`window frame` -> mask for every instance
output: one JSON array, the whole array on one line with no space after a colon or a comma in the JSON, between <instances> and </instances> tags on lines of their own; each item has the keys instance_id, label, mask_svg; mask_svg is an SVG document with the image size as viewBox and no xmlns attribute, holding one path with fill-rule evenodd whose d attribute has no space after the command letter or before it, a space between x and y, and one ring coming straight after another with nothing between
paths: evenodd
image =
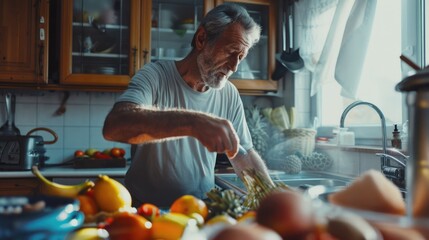
<instances>
[{"instance_id":1,"label":"window frame","mask_svg":"<svg viewBox=\"0 0 429 240\"><path fill-rule=\"evenodd\" d=\"M420 66L427 66L429 63L429 49L425 44L425 39L424 37L427 31L429 34L429 29L425 30L429 25L429 17L425 17L424 13L427 12L429 16L429 4L425 4L425 0L401 0L402 22L401 45L402 53L404 54ZM349 126L345 126L355 133L356 145L371 146L381 146L382 132L380 128L382 123L378 124L361 126L357 125ZM312 119L319 118L322 114L321 105L321 94L319 93L311 97L310 98L310 115L308 121L311 125ZM340 120L338 118L338 125L334 126L326 125L318 126L318 136L332 136L332 130L339 126ZM402 94L402 118L404 123L408 118L408 110L405 99L407 94ZM393 126L386 125L388 146L392 137L390 133L393 131Z\"/></svg>"}]
</instances>

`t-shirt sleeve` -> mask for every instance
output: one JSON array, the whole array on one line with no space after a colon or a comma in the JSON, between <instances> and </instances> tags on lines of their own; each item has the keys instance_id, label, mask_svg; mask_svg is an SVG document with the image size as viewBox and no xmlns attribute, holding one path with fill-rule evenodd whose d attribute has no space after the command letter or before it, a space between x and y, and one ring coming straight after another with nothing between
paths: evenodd
<instances>
[{"instance_id":1,"label":"t-shirt sleeve","mask_svg":"<svg viewBox=\"0 0 429 240\"><path fill-rule=\"evenodd\" d=\"M116 102L132 102L137 104L142 105L152 106L155 98L156 98L156 90L158 86L158 82L159 78L157 73L151 64L147 64L147 65L136 73L132 78L129 84L127 89L120 95Z\"/></svg>"}]
</instances>

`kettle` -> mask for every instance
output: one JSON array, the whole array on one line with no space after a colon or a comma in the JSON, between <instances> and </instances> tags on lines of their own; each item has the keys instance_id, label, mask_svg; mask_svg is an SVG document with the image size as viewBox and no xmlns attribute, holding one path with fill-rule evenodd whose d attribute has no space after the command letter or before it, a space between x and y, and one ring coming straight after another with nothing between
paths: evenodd
<instances>
[{"instance_id":1,"label":"kettle","mask_svg":"<svg viewBox=\"0 0 429 240\"><path fill-rule=\"evenodd\" d=\"M405 78L396 85L396 91L407 92L406 101L408 108L408 114L410 126L408 138L409 159L407 162L406 177L407 195L406 199L407 215L413 219L420 218L429 218L429 148L429 69L425 68L416 72L415 74Z\"/></svg>"}]
</instances>

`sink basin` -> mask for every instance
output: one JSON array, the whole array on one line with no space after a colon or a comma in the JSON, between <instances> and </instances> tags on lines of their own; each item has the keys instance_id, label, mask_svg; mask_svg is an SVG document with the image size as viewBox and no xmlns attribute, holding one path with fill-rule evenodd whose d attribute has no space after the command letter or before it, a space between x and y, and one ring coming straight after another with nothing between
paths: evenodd
<instances>
[{"instance_id":1,"label":"sink basin","mask_svg":"<svg viewBox=\"0 0 429 240\"><path fill-rule=\"evenodd\" d=\"M269 173L273 181L283 183L291 187L300 189L305 190L313 186L322 185L328 187L343 187L347 185L352 182L353 178L336 174L323 172L307 171L303 171L298 174L287 174L283 172L279 171L273 172L273 171ZM239 192L242 194L246 194L246 189L243 182L241 180L235 173L230 173L226 174L217 174L215 179L216 185L222 188L231 188L237 192Z\"/></svg>"}]
</instances>

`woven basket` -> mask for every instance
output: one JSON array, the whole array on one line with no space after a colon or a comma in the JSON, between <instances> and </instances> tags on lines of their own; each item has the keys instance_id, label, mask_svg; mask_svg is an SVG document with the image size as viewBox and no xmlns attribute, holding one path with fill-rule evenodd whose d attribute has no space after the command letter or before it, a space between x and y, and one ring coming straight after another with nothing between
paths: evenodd
<instances>
[{"instance_id":1,"label":"woven basket","mask_svg":"<svg viewBox=\"0 0 429 240\"><path fill-rule=\"evenodd\" d=\"M297 129L287 129L283 131L284 134L286 139L287 145L287 150L290 154L294 154L297 152L301 153L304 156L308 156L314 151L315 147L315 138L317 131L313 129L299 128L295 128Z\"/></svg>"}]
</instances>

